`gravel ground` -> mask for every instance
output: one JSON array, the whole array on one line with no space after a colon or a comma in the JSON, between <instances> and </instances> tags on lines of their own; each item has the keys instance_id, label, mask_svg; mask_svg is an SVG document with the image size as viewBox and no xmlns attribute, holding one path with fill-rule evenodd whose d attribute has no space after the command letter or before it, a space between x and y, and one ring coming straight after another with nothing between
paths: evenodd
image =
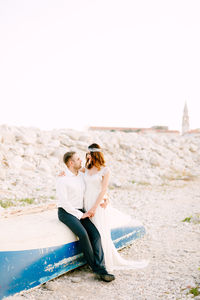
<instances>
[{"instance_id":1,"label":"gravel ground","mask_svg":"<svg viewBox=\"0 0 200 300\"><path fill-rule=\"evenodd\" d=\"M134 185L124 188L116 188L109 191L112 198L113 205L121 210L142 221L146 229L147 233L144 238L136 241L129 247L120 251L121 255L128 259L150 259L149 267L139 270L118 271L114 272L116 280L110 283L106 283L98 280L92 272L85 266L70 272L37 288L6 298L6 300L22 300L26 299L43 300L87 299L94 300L104 299L105 300L126 300L131 299L135 300L180 299L190 299L195 296L189 292L193 289L198 293L198 288L200 294L200 224L192 222L181 222L187 217L194 216L200 213L200 180L181 182L180 184L157 186L132 184ZM200 295L194 299L200 299Z\"/></svg>"}]
</instances>

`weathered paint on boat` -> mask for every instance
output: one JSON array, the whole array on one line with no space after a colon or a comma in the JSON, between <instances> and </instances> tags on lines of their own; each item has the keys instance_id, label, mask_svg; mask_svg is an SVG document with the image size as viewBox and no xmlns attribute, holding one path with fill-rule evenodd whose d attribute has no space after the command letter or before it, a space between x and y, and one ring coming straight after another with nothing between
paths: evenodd
<instances>
[{"instance_id":1,"label":"weathered paint on boat","mask_svg":"<svg viewBox=\"0 0 200 300\"><path fill-rule=\"evenodd\" d=\"M31 288L35 287L69 271L85 264L86 263L80 250L79 242L73 234L73 240L65 244L47 247L40 247L32 249L27 249L0 251L0 299ZM112 238L117 249L122 248L132 243L136 239L141 237L145 234L145 230L143 226L133 226L128 225L112 229L111 234ZM64 226L64 230L66 233L66 227ZM24 248L22 244L20 248ZM70 235L71 231L67 234Z\"/></svg>"}]
</instances>

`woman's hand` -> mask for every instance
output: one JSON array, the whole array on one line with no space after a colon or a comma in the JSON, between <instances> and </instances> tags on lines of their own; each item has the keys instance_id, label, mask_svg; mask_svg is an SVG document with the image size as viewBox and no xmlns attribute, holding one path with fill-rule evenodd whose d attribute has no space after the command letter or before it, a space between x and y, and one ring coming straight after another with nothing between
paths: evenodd
<instances>
[{"instance_id":1,"label":"woman's hand","mask_svg":"<svg viewBox=\"0 0 200 300\"><path fill-rule=\"evenodd\" d=\"M63 171L61 171L58 176L61 177L66 176L65 172Z\"/></svg>"},{"instance_id":2,"label":"woman's hand","mask_svg":"<svg viewBox=\"0 0 200 300\"><path fill-rule=\"evenodd\" d=\"M81 219L90 218L91 216L89 212L86 212L85 214L84 212L82 216Z\"/></svg>"},{"instance_id":3,"label":"woman's hand","mask_svg":"<svg viewBox=\"0 0 200 300\"><path fill-rule=\"evenodd\" d=\"M104 202L100 204L101 207L105 209L107 207L108 203L104 200Z\"/></svg>"},{"instance_id":4,"label":"woman's hand","mask_svg":"<svg viewBox=\"0 0 200 300\"><path fill-rule=\"evenodd\" d=\"M88 214L91 216L89 217L93 217L95 215L96 211L96 207L92 207L88 212Z\"/></svg>"},{"instance_id":5,"label":"woman's hand","mask_svg":"<svg viewBox=\"0 0 200 300\"><path fill-rule=\"evenodd\" d=\"M101 207L105 209L109 203L108 195L106 194L103 200L105 201L99 205L101 206Z\"/></svg>"}]
</instances>

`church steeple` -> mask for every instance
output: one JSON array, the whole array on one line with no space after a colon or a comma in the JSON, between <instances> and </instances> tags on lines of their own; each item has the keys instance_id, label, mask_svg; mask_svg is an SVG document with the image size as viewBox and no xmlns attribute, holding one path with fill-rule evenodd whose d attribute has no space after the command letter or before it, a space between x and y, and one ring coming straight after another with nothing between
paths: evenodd
<instances>
[{"instance_id":1,"label":"church steeple","mask_svg":"<svg viewBox=\"0 0 200 300\"><path fill-rule=\"evenodd\" d=\"M183 135L188 132L189 132L190 128L189 123L189 116L188 111L187 104L185 101L184 111L183 111L182 126L182 135Z\"/></svg>"}]
</instances>

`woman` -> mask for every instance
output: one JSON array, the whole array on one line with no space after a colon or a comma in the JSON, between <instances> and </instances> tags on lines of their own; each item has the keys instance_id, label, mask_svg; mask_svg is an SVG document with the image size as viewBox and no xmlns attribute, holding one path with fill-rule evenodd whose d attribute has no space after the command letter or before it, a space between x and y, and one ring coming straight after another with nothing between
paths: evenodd
<instances>
[{"instance_id":1,"label":"woman","mask_svg":"<svg viewBox=\"0 0 200 300\"><path fill-rule=\"evenodd\" d=\"M100 233L104 252L106 267L110 272L114 269L133 269L146 267L148 263L147 261L129 261L122 258L117 251L112 241L111 236L111 220L114 214L118 218L127 220L127 216L129 219L130 217L121 213L117 210L108 205L105 209L105 205L103 201L105 195L107 191L109 181L110 171L108 167L106 166L104 157L101 149L99 145L94 143L88 147L88 152L86 155L86 163L85 167L82 171L84 172L84 177L86 188L84 198L84 205L85 210L90 212L92 216L91 220L97 228Z\"/></svg>"}]
</instances>

